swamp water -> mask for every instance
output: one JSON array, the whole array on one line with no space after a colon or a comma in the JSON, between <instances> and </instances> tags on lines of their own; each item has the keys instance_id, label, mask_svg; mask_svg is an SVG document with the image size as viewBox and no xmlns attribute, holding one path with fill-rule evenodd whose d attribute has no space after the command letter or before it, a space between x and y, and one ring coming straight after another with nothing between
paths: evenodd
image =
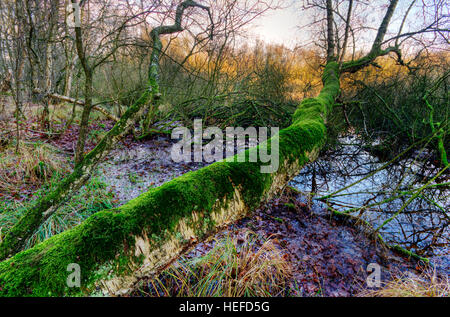
<instances>
[{"instance_id":1,"label":"swamp water","mask_svg":"<svg viewBox=\"0 0 450 317\"><path fill-rule=\"evenodd\" d=\"M447 186L438 185L449 181L449 174L443 174L435 180L430 180L440 171L434 165L421 163L429 158L430 154L425 152L416 152L414 157L401 158L391 164L386 164L365 150L361 140L353 135L339 138L339 145L331 152L321 156L313 163L305 167L291 182L291 186L310 195L315 182L313 211L320 213L326 212L328 206L342 212L350 210L350 214L358 216L369 223L373 228L377 228L401 210L399 214L391 221L384 225L379 232L388 244L397 245L421 255L430 258L431 262L444 274L450 275L450 256L449 252L450 228L450 191ZM412 190L420 188L427 183L430 185L415 198L410 201ZM328 205L317 198L331 194L340 191L328 199ZM391 199L395 196L400 196L396 199Z\"/></svg>"}]
</instances>

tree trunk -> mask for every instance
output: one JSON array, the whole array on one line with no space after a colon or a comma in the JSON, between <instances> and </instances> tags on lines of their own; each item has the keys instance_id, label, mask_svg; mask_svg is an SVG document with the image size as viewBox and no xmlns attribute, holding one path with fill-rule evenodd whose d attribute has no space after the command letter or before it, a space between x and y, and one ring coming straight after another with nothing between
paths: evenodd
<instances>
[{"instance_id":1,"label":"tree trunk","mask_svg":"<svg viewBox=\"0 0 450 317\"><path fill-rule=\"evenodd\" d=\"M327 0L326 3L327 28L327 61L329 62L334 60L335 58L335 42L333 18L333 13L332 0Z\"/></svg>"},{"instance_id":2,"label":"tree trunk","mask_svg":"<svg viewBox=\"0 0 450 317\"><path fill-rule=\"evenodd\" d=\"M68 96L70 96L70 93L72 89L73 72L74 66L74 61L67 60L66 62L64 82L63 95Z\"/></svg>"},{"instance_id":3,"label":"tree trunk","mask_svg":"<svg viewBox=\"0 0 450 317\"><path fill-rule=\"evenodd\" d=\"M139 277L157 273L195 242L203 239L227 224L243 217L282 189L299 171L306 164L316 158L326 138L325 117L330 111L339 92L339 68L337 62L329 62L325 68L323 78L323 88L318 97L306 99L300 104L293 117L293 123L265 144L270 148L275 139L279 141L279 169L273 173L261 173L260 169L265 163L220 161L194 172L188 173L146 193L120 207L96 213L78 226L49 239L0 263L0 295L19 296L27 295L48 296L99 294L110 295L126 293ZM68 266L73 262L81 267L81 288L67 288ZM258 150L252 147L249 152Z\"/></svg>"},{"instance_id":4,"label":"tree trunk","mask_svg":"<svg viewBox=\"0 0 450 317\"><path fill-rule=\"evenodd\" d=\"M47 93L51 88L51 68L52 70L51 44L47 43L46 55L45 60L45 69L43 82L42 89L44 91ZM42 120L43 128L44 131L50 131L50 123L49 119L50 113L49 109L50 101L48 97L44 97L44 101L43 116Z\"/></svg>"},{"instance_id":5,"label":"tree trunk","mask_svg":"<svg viewBox=\"0 0 450 317\"><path fill-rule=\"evenodd\" d=\"M49 93L45 95L51 99L55 99L59 101L64 101L69 103L74 104L77 106L83 107L85 106L85 102L81 100L77 100L76 98L72 98L67 96L60 95L55 93ZM106 117L111 120L115 122L119 121L119 118L118 118L103 108L98 105L92 105L92 109L97 111L101 113ZM33 93L39 94L43 92L39 90L34 88Z\"/></svg>"},{"instance_id":6,"label":"tree trunk","mask_svg":"<svg viewBox=\"0 0 450 317\"><path fill-rule=\"evenodd\" d=\"M90 114L92 110L93 86L93 79L91 70L85 71L85 77L84 102L84 106L79 127L78 137L75 152L75 164L79 164L83 160L85 145L89 130L89 120Z\"/></svg>"}]
</instances>

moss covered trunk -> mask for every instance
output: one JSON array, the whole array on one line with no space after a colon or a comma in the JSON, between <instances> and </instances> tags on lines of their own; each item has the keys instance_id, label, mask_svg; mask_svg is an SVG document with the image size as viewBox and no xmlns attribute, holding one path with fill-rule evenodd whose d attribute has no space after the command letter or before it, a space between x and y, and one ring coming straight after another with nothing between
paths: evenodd
<instances>
[{"instance_id":1,"label":"moss covered trunk","mask_svg":"<svg viewBox=\"0 0 450 317\"><path fill-rule=\"evenodd\" d=\"M273 173L261 173L260 168L264 163L220 161L194 172L190 172L143 194L118 208L97 213L78 226L47 240L0 263L0 295L9 296L30 295L34 296L91 295L96 293L115 295L127 292L139 277L157 273L192 244L203 239L225 225L241 218L282 189L290 179L295 176L304 165L315 159L326 138L325 118L331 109L339 92L339 69L337 63L331 61L325 68L323 78L323 88L318 97L306 99L300 104L294 115L292 124L277 135L279 143L279 169ZM66 270L70 263L77 263L81 269L81 287L68 288L66 281L70 273ZM269 148L273 138L267 142ZM247 151L257 151L256 147Z\"/></svg>"}]
</instances>

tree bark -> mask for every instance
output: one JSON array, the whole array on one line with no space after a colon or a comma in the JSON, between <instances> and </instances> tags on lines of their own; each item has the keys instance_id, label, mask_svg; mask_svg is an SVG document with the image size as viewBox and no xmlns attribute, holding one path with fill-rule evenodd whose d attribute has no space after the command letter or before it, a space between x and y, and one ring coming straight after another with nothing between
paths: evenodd
<instances>
[{"instance_id":1,"label":"tree bark","mask_svg":"<svg viewBox=\"0 0 450 317\"><path fill-rule=\"evenodd\" d=\"M327 26L327 61L329 62L334 60L335 58L335 47L334 26L334 20L333 15L332 0L327 0L326 3Z\"/></svg>"},{"instance_id":2,"label":"tree bark","mask_svg":"<svg viewBox=\"0 0 450 317\"><path fill-rule=\"evenodd\" d=\"M83 109L80 122L79 127L78 137L75 150L75 164L78 164L83 161L85 145L89 130L89 120L92 109L93 87L93 77L92 70L86 68L85 73L84 101L85 102Z\"/></svg>"},{"instance_id":3,"label":"tree bark","mask_svg":"<svg viewBox=\"0 0 450 317\"><path fill-rule=\"evenodd\" d=\"M350 0L349 2L349 6L347 11L346 24L344 36L344 41L343 43L341 55L340 54L339 61L341 65L345 57L347 48L349 35L350 29L350 24L352 11L353 5L353 0Z\"/></svg>"},{"instance_id":4,"label":"tree bark","mask_svg":"<svg viewBox=\"0 0 450 317\"><path fill-rule=\"evenodd\" d=\"M45 95L51 99L55 99L60 101L64 101L70 103L75 104L78 106L84 107L85 106L85 102L81 100L77 100L76 98L72 98L67 96L61 95L54 93L49 93ZM111 120L115 122L117 122L119 119L105 109L97 105L92 105L92 109L97 111L101 113L106 117ZM32 92L38 94L42 93L42 91L36 89Z\"/></svg>"},{"instance_id":5,"label":"tree bark","mask_svg":"<svg viewBox=\"0 0 450 317\"><path fill-rule=\"evenodd\" d=\"M81 119L79 127L79 132L75 152L75 164L78 164L82 162L84 155L84 151L86 140L88 133L88 126L90 114L92 109L93 77L93 68L89 65L83 45L82 31L80 25L75 25L75 44L78 56L84 72L85 77L85 81L84 94L85 104L82 112ZM71 0L72 4L78 5L77 0Z\"/></svg>"}]
</instances>

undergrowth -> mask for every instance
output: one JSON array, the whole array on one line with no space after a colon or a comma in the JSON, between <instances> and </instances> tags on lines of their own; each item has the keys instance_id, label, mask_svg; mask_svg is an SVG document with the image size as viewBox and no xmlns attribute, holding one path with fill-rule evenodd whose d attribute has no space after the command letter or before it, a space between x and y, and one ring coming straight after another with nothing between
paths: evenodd
<instances>
[{"instance_id":1,"label":"undergrowth","mask_svg":"<svg viewBox=\"0 0 450 317\"><path fill-rule=\"evenodd\" d=\"M15 151L15 144L11 143L0 151L0 198L2 193L14 196L20 196L19 192L23 186L33 187L42 185L48 181L57 173L63 173L69 169L69 162L59 154L57 149L47 143L39 142L26 142L20 141L18 154Z\"/></svg>"},{"instance_id":2,"label":"undergrowth","mask_svg":"<svg viewBox=\"0 0 450 317\"><path fill-rule=\"evenodd\" d=\"M45 240L52 236L69 229L79 224L96 212L114 207L115 203L113 193L107 190L105 183L101 182L97 178L93 178L69 200L59 207L58 211L43 223L40 226L26 243L26 248L30 248L36 244ZM2 238L8 231L20 218L35 199L42 197L56 185L60 179L60 175L55 175L50 182L46 184L34 194L32 199L26 202L21 202L14 200L0 200L0 243Z\"/></svg>"}]
</instances>

